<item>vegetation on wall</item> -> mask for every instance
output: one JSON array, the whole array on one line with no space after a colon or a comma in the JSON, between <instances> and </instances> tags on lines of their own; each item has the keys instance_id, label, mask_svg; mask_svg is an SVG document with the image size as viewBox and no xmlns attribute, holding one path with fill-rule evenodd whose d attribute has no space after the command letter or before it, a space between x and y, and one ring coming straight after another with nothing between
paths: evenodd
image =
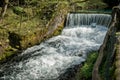
<instances>
[{"instance_id":1,"label":"vegetation on wall","mask_svg":"<svg viewBox=\"0 0 120 80\"><path fill-rule=\"evenodd\" d=\"M93 67L98 55L98 52L91 52L90 54L89 52L87 59L83 65L79 70L76 75L75 80L91 80L92 76L92 73Z\"/></svg>"}]
</instances>

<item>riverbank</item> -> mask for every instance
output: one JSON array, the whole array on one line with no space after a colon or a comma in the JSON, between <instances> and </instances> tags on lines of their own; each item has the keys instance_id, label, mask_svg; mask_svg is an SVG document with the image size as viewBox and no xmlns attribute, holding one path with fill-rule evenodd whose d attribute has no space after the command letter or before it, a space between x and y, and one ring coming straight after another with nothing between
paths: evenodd
<instances>
[{"instance_id":1,"label":"riverbank","mask_svg":"<svg viewBox=\"0 0 120 80\"><path fill-rule=\"evenodd\" d=\"M10 19L16 17L20 17L16 15L15 16L11 15L8 14L8 17L11 18L7 20L7 16L1 23L0 28L0 61L7 59L8 57L16 53L20 52L25 49L34 45L36 45L45 40L53 36L55 36L61 33L62 28L63 30L65 18L69 10L70 9L66 6L69 6L66 4L60 3L56 4L54 3L47 6L48 7L55 12L51 13L53 14L50 18L50 19L46 21L44 20L39 20L38 16L37 16L30 20L23 19L21 23L20 24L18 20L11 21ZM10 14L15 14L10 10L9 10ZM48 6L52 6L52 7L50 7ZM51 5L55 5L53 6ZM45 10L47 10L46 8ZM55 10L54 8L55 7ZM49 12L49 9L48 10Z\"/></svg>"}]
</instances>

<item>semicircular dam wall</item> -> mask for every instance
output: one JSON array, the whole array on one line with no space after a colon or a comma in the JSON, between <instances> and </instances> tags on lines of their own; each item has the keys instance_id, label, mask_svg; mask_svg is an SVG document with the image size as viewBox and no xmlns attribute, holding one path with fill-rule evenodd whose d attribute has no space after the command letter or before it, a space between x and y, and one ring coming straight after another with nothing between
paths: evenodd
<instances>
[{"instance_id":1,"label":"semicircular dam wall","mask_svg":"<svg viewBox=\"0 0 120 80\"><path fill-rule=\"evenodd\" d=\"M68 14L66 23L66 27L65 27L60 35L53 37L41 43L40 44L27 49L20 54L12 60L2 64L1 66L0 64L0 80L59 80L59 76L66 72L67 69L76 65L78 65L85 61L89 52L98 50L101 44L102 44L107 31L110 23L111 21L111 15L105 14L79 14L75 13L77 14Z\"/></svg>"}]
</instances>

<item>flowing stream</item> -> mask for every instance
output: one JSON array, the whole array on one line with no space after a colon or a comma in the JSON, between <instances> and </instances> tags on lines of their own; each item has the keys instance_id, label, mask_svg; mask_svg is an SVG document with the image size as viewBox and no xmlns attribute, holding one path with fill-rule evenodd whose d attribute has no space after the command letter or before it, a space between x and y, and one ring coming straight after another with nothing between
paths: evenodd
<instances>
[{"instance_id":1,"label":"flowing stream","mask_svg":"<svg viewBox=\"0 0 120 80\"><path fill-rule=\"evenodd\" d=\"M65 72L68 68L73 67L76 65L80 64L85 61L89 52L92 51L98 50L100 46L103 42L105 36L108 29L107 27L109 26L111 20L111 16L106 14L69 14L67 18L66 25L61 34L61 35L56 36L49 39L43 42L39 45L34 46L30 48L29 48L20 54L12 60L8 62L1 65L0 66L0 80L59 80L59 78L58 77Z\"/></svg>"}]
</instances>

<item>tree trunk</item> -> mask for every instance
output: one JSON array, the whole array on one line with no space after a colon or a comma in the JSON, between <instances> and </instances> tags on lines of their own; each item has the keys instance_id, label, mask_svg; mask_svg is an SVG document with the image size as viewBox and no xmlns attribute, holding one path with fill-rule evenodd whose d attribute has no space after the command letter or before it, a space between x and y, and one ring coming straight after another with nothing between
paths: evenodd
<instances>
[{"instance_id":1,"label":"tree trunk","mask_svg":"<svg viewBox=\"0 0 120 80\"><path fill-rule=\"evenodd\" d=\"M0 20L2 20L4 18L7 8L9 1L10 0L4 0L1 12L0 16Z\"/></svg>"}]
</instances>

